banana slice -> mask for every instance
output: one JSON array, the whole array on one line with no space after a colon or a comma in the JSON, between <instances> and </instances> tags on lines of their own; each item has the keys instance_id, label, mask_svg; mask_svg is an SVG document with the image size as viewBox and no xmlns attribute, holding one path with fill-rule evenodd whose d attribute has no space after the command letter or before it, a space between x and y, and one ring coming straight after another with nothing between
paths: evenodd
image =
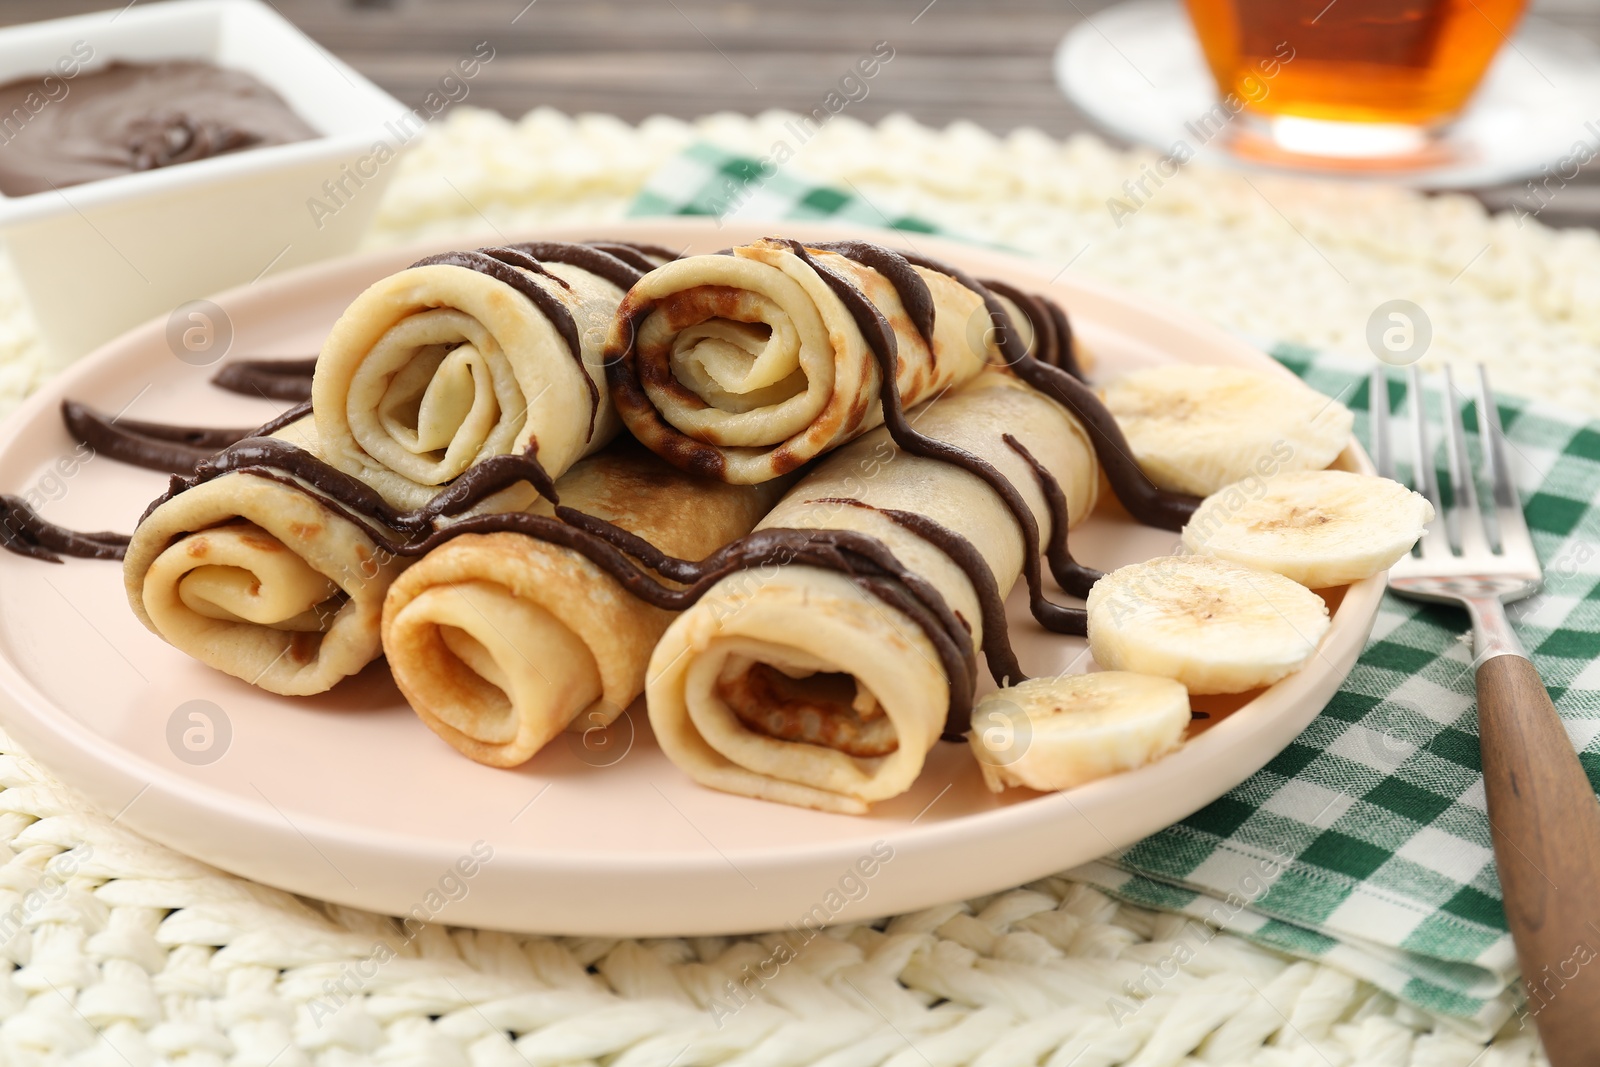
<instances>
[{"instance_id":1,"label":"banana slice","mask_svg":"<svg viewBox=\"0 0 1600 1067\"><path fill-rule=\"evenodd\" d=\"M1168 556L1114 570L1095 584L1087 599L1089 647L1098 665L1108 670L1124 670L1176 679L1192 694L1237 693L1269 685L1300 668L1311 657L1330 624L1326 603L1317 594L1285 577L1209 556Z\"/></svg>"},{"instance_id":2,"label":"banana slice","mask_svg":"<svg viewBox=\"0 0 1600 1067\"><path fill-rule=\"evenodd\" d=\"M1182 531L1182 544L1186 552L1208 555L1277 573L1313 589L1348 584L1386 570L1413 547L1435 515L1428 499L1389 479L1334 470L1282 472L1268 479L1251 479L1222 489L1205 499Z\"/></svg>"},{"instance_id":3,"label":"banana slice","mask_svg":"<svg viewBox=\"0 0 1600 1067\"><path fill-rule=\"evenodd\" d=\"M1349 442L1354 415L1343 405L1288 377L1245 368L1193 365L1170 365L1133 372L1108 386L1104 400L1127 436L1136 459L1155 484L1164 489L1205 496L1251 476L1268 477L1286 470L1319 470L1331 464Z\"/></svg>"},{"instance_id":4,"label":"banana slice","mask_svg":"<svg viewBox=\"0 0 1600 1067\"><path fill-rule=\"evenodd\" d=\"M1182 685L1170 679L1117 671L1034 679L996 691L982 699L974 709L969 743L978 759L985 782L993 793L1015 785L1045 791L1065 789L1151 762L1178 746L1190 721L1189 695Z\"/></svg>"}]
</instances>

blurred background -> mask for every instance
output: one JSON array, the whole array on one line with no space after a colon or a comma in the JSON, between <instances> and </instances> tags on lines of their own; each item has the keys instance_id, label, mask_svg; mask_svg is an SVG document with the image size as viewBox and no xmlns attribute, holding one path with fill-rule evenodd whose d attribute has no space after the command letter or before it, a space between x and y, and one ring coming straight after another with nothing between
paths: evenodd
<instances>
[{"instance_id":1,"label":"blurred background","mask_svg":"<svg viewBox=\"0 0 1600 1067\"><path fill-rule=\"evenodd\" d=\"M1094 127L1059 93L1052 71L1052 57L1063 35L1112 3L1104 0L805 0L794 2L696 0L270 0L275 9L407 105L418 105L452 63L485 39L496 49L495 59L472 84L468 103L516 117L541 104L569 113L607 112L633 123L657 113L688 119L726 109L752 114L773 108L808 112L873 42L889 41L896 55L849 114L870 123L898 110L935 127L963 118L1001 134L1026 125L1059 137ZM1599 161L1538 218L1549 226L1600 224ZM1531 12L1600 43L1600 3L1595 0L1533 0ZM106 9L109 0L2 0L0 25ZM1492 209L1503 209L1519 186L1473 190Z\"/></svg>"}]
</instances>

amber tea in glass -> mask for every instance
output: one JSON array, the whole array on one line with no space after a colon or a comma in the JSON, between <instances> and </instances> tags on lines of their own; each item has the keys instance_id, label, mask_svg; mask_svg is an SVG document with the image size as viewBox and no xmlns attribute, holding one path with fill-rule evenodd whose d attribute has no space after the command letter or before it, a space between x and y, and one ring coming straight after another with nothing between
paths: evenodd
<instances>
[{"instance_id":1,"label":"amber tea in glass","mask_svg":"<svg viewBox=\"0 0 1600 1067\"><path fill-rule=\"evenodd\" d=\"M1510 36L1526 4L1524 0L1295 0L1185 0L1207 61L1222 94L1236 94L1252 114L1340 123L1372 123L1429 128L1446 122L1462 110L1500 47Z\"/></svg>"}]
</instances>

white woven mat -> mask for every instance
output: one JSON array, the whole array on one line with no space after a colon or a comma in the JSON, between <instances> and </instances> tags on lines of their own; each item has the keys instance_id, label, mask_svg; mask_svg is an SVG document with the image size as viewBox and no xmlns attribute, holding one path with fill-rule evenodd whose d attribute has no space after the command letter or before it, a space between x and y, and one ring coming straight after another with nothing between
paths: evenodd
<instances>
[{"instance_id":1,"label":"white woven mat","mask_svg":"<svg viewBox=\"0 0 1600 1067\"><path fill-rule=\"evenodd\" d=\"M1119 904L1061 878L876 924L834 928L764 984L746 970L771 954L760 937L624 941L527 937L430 926L412 939L388 919L291 897L214 871L124 831L47 777L0 734L0 1067L49 1064L293 1067L614 1064L624 1067L691 1067L698 1064L959 1065L1227 1064L1497 1067L1543 1061L1514 1020L1489 1048L1324 966L1286 960L1222 934L1177 967L1183 920ZM837 118L801 150L797 166L875 199L1182 306L1254 334L1361 352L1371 309L1395 297L1416 301L1434 322L1433 358L1490 362L1502 387L1600 414L1600 238L1487 219L1473 201L1186 170L1160 187L1119 229L1105 203L1145 162L1083 137L1064 146L1031 132L999 141L969 126L936 133L898 119L872 130ZM781 132L783 117L624 124L537 111L518 124L462 108L417 146L385 201L371 243L620 217L649 172L698 136L762 155ZM23 394L38 378L31 331L11 277L0 266L0 404ZM741 1005L733 1015L708 1010L715 997ZM1138 1003L1134 1014L1109 1009L1113 997Z\"/></svg>"}]
</instances>

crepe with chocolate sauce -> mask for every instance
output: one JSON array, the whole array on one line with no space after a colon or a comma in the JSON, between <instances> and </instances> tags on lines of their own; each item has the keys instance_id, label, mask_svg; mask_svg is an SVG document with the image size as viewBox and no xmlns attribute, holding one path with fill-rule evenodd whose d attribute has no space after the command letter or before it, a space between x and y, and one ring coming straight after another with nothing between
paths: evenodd
<instances>
[{"instance_id":1,"label":"crepe with chocolate sauce","mask_svg":"<svg viewBox=\"0 0 1600 1067\"><path fill-rule=\"evenodd\" d=\"M237 470L198 484L156 506L136 528L124 558L124 580L130 604L143 625L172 645L212 667L279 695L306 695L324 692L380 655L379 625L384 594L408 561L385 552L359 525L324 505L313 491L260 474ZM316 453L315 433L309 417L273 435Z\"/></svg>"},{"instance_id":2,"label":"crepe with chocolate sauce","mask_svg":"<svg viewBox=\"0 0 1600 1067\"><path fill-rule=\"evenodd\" d=\"M529 452L553 478L612 438L618 427L602 367L603 344L623 292L651 266L672 253L616 244L600 246L544 242L435 255L373 284L350 305L331 330L317 361L312 388L313 407L325 457L333 466L361 478L399 508L417 508L478 461L499 454ZM514 506L527 506L534 498L530 492Z\"/></svg>"},{"instance_id":3,"label":"crepe with chocolate sauce","mask_svg":"<svg viewBox=\"0 0 1600 1067\"><path fill-rule=\"evenodd\" d=\"M522 764L563 730L585 731L606 726L643 691L649 655L674 614L636 598L601 567L569 548L510 530L459 536L428 553L404 573L389 590L383 609L383 646L397 684L424 723L462 753L479 762L500 767ZM699 559L748 532L780 496L783 482L735 486L679 472L626 437L576 464L556 484L562 505L607 521L675 556ZM532 512L549 515L552 506L541 500Z\"/></svg>"},{"instance_id":4,"label":"crepe with chocolate sauce","mask_svg":"<svg viewBox=\"0 0 1600 1067\"><path fill-rule=\"evenodd\" d=\"M856 314L863 309L841 298L840 287L859 289L892 330L897 343L899 394L908 407L976 376L989 363L999 362L982 296L946 273L912 263L925 284L916 297L932 306L908 308L885 270L893 252L857 241L800 247L783 239L767 239L720 254L687 257L655 269L633 286L620 308L606 357L612 397L624 424L648 447L678 467L736 483L756 483L784 473L882 423L880 367ZM932 323L926 339L918 325Z\"/></svg>"},{"instance_id":5,"label":"crepe with chocolate sauce","mask_svg":"<svg viewBox=\"0 0 1600 1067\"><path fill-rule=\"evenodd\" d=\"M925 627L842 571L782 562L726 576L670 625L651 657L647 694L650 719L660 746L672 761L704 785L734 793L831 811L857 813L910 787L930 748L946 729L953 682ZM1013 586L1024 566L1024 541L1018 522L991 485L956 464L899 451L883 429L865 436L820 461L757 526L759 530L856 531L882 542L898 561L938 593L978 648L1003 616L984 612ZM1052 513L1029 455L1051 473L1064 491L1066 511L1074 522L1088 515L1099 491L1099 469L1087 432L1061 406L1001 371L988 371L971 383L907 414L920 433L965 448L1009 478L1036 519L1042 548L1052 533ZM992 584L985 598L973 578Z\"/></svg>"}]
</instances>

